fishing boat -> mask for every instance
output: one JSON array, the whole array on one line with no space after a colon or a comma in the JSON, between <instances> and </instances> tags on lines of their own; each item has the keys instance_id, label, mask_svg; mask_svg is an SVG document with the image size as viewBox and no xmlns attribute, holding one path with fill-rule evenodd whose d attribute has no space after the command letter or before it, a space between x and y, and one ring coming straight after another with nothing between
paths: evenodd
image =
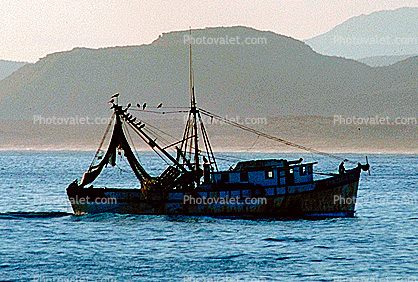
<instances>
[{"instance_id":1,"label":"fishing boat","mask_svg":"<svg viewBox=\"0 0 418 282\"><path fill-rule=\"evenodd\" d=\"M294 160L278 159L262 159L241 161L227 170L220 170L201 116L210 117L255 134L296 148L334 157L335 156L293 143L235 122L201 108L197 107L193 76L190 45L190 105L187 111L188 117L182 138L166 146L161 145L153 134L149 124L139 117L133 115L131 105L123 106L118 103L118 94L114 95L110 101L113 118L106 131L105 135L113 128L108 147L103 157L99 153L105 139L104 137L91 165L80 181L76 180L69 185L66 191L75 215L105 212L127 214L156 215L183 215L229 217L287 218L354 217L355 205L361 171L369 170L368 162L364 165L354 162L355 167L345 170L342 166L338 174L329 173L325 178L317 180L313 178L315 161L306 163L301 159ZM92 183L107 165L115 166L118 153L124 156L139 182L139 187L121 188L93 187ZM125 133L127 129L135 133L168 164L161 174L156 176L151 176L138 159Z\"/></svg>"}]
</instances>

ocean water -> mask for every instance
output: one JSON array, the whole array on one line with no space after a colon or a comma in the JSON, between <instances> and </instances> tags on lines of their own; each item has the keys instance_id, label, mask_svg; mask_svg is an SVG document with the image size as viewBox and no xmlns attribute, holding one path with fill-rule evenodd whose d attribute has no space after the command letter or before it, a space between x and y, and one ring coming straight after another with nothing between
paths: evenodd
<instances>
[{"instance_id":1,"label":"ocean water","mask_svg":"<svg viewBox=\"0 0 418 282\"><path fill-rule=\"evenodd\" d=\"M371 175L362 172L355 218L348 218L317 220L251 220L202 217L181 217L103 214L74 216L64 190L74 179L79 178L89 165L94 154L90 152L31 152L5 151L0 153L0 281L13 281L301 281L397 281L418 280L418 155L368 155L371 166ZM219 160L221 167L227 168L239 159L272 158L284 157L290 159L304 157L306 161L319 161L315 171L336 173L339 161L307 154L231 153ZM107 169L97 182L108 187L138 187L138 183L123 161L117 169ZM156 174L163 169L156 157L149 153L139 153L139 158L149 171ZM347 158L364 162L364 155L343 155Z\"/></svg>"}]
</instances>

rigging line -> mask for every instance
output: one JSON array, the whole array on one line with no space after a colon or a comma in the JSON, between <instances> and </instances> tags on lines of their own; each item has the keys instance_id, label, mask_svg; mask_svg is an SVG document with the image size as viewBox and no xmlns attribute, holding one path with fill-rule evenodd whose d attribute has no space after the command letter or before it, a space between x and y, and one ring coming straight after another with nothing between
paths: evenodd
<instances>
[{"instance_id":1,"label":"rigging line","mask_svg":"<svg viewBox=\"0 0 418 282\"><path fill-rule=\"evenodd\" d=\"M147 144L149 144L149 141L139 133L138 132L138 131L132 124L128 123L128 124L139 137ZM163 157L160 154L155 148L151 147L152 150L164 161L167 165L171 165L171 164L167 162L167 160Z\"/></svg>"},{"instance_id":2,"label":"rigging line","mask_svg":"<svg viewBox=\"0 0 418 282\"><path fill-rule=\"evenodd\" d=\"M183 140L182 144L181 145L180 149L183 150L183 146L184 146L184 150L186 153L187 147L187 143L185 142L183 142L188 140L186 139L189 135L188 131L189 131L190 115L191 115L190 111L187 119L186 126L187 127L185 127L182 140Z\"/></svg>"},{"instance_id":3,"label":"rigging line","mask_svg":"<svg viewBox=\"0 0 418 282\"><path fill-rule=\"evenodd\" d=\"M209 160L209 162L210 162L212 158L210 154L210 147L209 149L210 144L208 144L209 142L210 141L206 139L204 133L204 126L202 122L201 121L200 115L199 114L200 124L201 130L205 147L207 156ZM216 165L216 162L214 158L214 162Z\"/></svg>"},{"instance_id":4,"label":"rigging line","mask_svg":"<svg viewBox=\"0 0 418 282\"><path fill-rule=\"evenodd\" d=\"M119 172L129 173L133 172L120 167L117 163L116 165L116 168L120 169L119 170ZM126 162L126 160L123 161Z\"/></svg>"},{"instance_id":5,"label":"rigging line","mask_svg":"<svg viewBox=\"0 0 418 282\"><path fill-rule=\"evenodd\" d=\"M349 162L353 164L357 164L357 162L356 162L336 156L329 153L324 152L305 146L294 143L275 136L269 135L265 133L238 123L227 119L218 115L212 113L205 110L199 108L200 111L204 114L210 117L213 117L226 123L233 126L237 127L241 129L263 137L268 139L282 143L286 145L300 149L305 151L312 152L317 154L326 156L332 158Z\"/></svg>"},{"instance_id":6,"label":"rigging line","mask_svg":"<svg viewBox=\"0 0 418 282\"><path fill-rule=\"evenodd\" d=\"M234 161L238 160L239 161L244 161L248 159L244 158L240 158L225 154L219 153L217 153L217 155L216 159L218 159L230 161ZM203 155L204 151L203 151L199 149L199 154L202 155ZM191 148L193 151L194 147L194 146L192 146ZM219 157L219 156L223 156L224 157Z\"/></svg>"},{"instance_id":7,"label":"rigging line","mask_svg":"<svg viewBox=\"0 0 418 282\"><path fill-rule=\"evenodd\" d=\"M242 158L230 155L223 153L219 153L218 151L217 155L217 159L219 159L231 161L245 161L249 159L247 158Z\"/></svg>"},{"instance_id":8,"label":"rigging line","mask_svg":"<svg viewBox=\"0 0 418 282\"><path fill-rule=\"evenodd\" d=\"M257 135L257 137L255 141L247 150L247 152L251 150L252 148L253 150L253 148L258 141L258 140L260 136L261 135Z\"/></svg>"},{"instance_id":9,"label":"rigging line","mask_svg":"<svg viewBox=\"0 0 418 282\"><path fill-rule=\"evenodd\" d=\"M127 127L125 127L127 126L123 127L123 129L125 133L125 135L127 135L131 143L134 150L136 156L139 162L140 162L140 159L137 151L135 147L135 145L129 131ZM126 124L126 121L123 122Z\"/></svg>"},{"instance_id":10,"label":"rigging line","mask_svg":"<svg viewBox=\"0 0 418 282\"><path fill-rule=\"evenodd\" d=\"M186 144L189 143L190 143L189 148L188 157L189 155L189 160L192 160L192 152L194 148L193 145L193 140L191 139L187 140L186 139ZM189 125L190 129L189 127L189 132L192 136L193 135L194 129L194 122L191 118Z\"/></svg>"},{"instance_id":11,"label":"rigging line","mask_svg":"<svg viewBox=\"0 0 418 282\"><path fill-rule=\"evenodd\" d=\"M177 152L177 157L179 161L181 156L182 159L183 161L183 164L185 164L189 166L189 159L187 159L187 146L189 137L189 133L190 125L189 127L191 113L189 112L188 118L186 123L186 127L185 127L181 144L179 152ZM184 155L183 153L184 151Z\"/></svg>"},{"instance_id":12,"label":"rigging line","mask_svg":"<svg viewBox=\"0 0 418 282\"><path fill-rule=\"evenodd\" d=\"M178 141L168 145L162 149L164 149L164 150L171 147L176 145L184 141L182 140L180 140ZM191 137L186 137L188 138L192 138L195 136L189 136Z\"/></svg>"},{"instance_id":13,"label":"rigging line","mask_svg":"<svg viewBox=\"0 0 418 282\"><path fill-rule=\"evenodd\" d=\"M172 166L172 164L167 161L166 158L163 157L160 152L159 152L155 150L154 150L159 157L169 166Z\"/></svg>"},{"instance_id":14,"label":"rigging line","mask_svg":"<svg viewBox=\"0 0 418 282\"><path fill-rule=\"evenodd\" d=\"M142 112L147 113L160 114L164 115L162 114L168 114L183 113L188 112L187 110L175 111L159 111L149 110L133 109L129 109L132 111Z\"/></svg>"},{"instance_id":15,"label":"rigging line","mask_svg":"<svg viewBox=\"0 0 418 282\"><path fill-rule=\"evenodd\" d=\"M148 128L147 128L142 129L146 132L147 132L151 135L155 135L154 136L156 139L154 141L158 139L162 140L161 141L161 144L165 146L168 146L171 142L169 141L165 138L153 130Z\"/></svg>"},{"instance_id":16,"label":"rigging line","mask_svg":"<svg viewBox=\"0 0 418 282\"><path fill-rule=\"evenodd\" d=\"M168 135L169 136L175 139L175 138L171 136L163 131L158 129L157 127L153 126L150 124L142 120L139 121L147 126L145 129L144 127L144 131L146 131L150 133L155 137L159 138L167 144L170 144L171 142L162 136L157 133L153 130L148 128L149 127L161 132Z\"/></svg>"},{"instance_id":17,"label":"rigging line","mask_svg":"<svg viewBox=\"0 0 418 282\"><path fill-rule=\"evenodd\" d=\"M207 155L209 159L209 163L210 161L211 157L212 158L215 165L216 171L219 171L214 153L213 152L211 144L205 127L201 117L200 112L198 112L198 116L201 128L201 130L203 138L207 152Z\"/></svg>"},{"instance_id":18,"label":"rigging line","mask_svg":"<svg viewBox=\"0 0 418 282\"><path fill-rule=\"evenodd\" d=\"M177 139L173 136L156 127L145 121L141 119L140 122L146 125L147 127L147 128L143 130L150 132L156 136L157 137L161 139L168 144L172 143L167 139L160 135L148 128L151 128L164 134L176 140Z\"/></svg>"},{"instance_id":19,"label":"rigging line","mask_svg":"<svg viewBox=\"0 0 418 282\"><path fill-rule=\"evenodd\" d=\"M172 107L163 106L162 109L180 109L189 110L189 107L174 106Z\"/></svg>"},{"instance_id":20,"label":"rigging line","mask_svg":"<svg viewBox=\"0 0 418 282\"><path fill-rule=\"evenodd\" d=\"M142 119L141 122L145 124L148 127L150 127L157 131L158 131L174 139L175 140L177 140L177 138L166 132L152 125L147 122L144 122ZM169 140L165 139L162 137L160 138L162 138L168 143L170 143Z\"/></svg>"},{"instance_id":21,"label":"rigging line","mask_svg":"<svg viewBox=\"0 0 418 282\"><path fill-rule=\"evenodd\" d=\"M163 106L157 110L160 112L164 111L164 109L176 109L189 110L190 107L188 106ZM142 112L153 111L157 111L155 110L144 110L140 108L132 108L129 110L144 111ZM147 107L152 109L154 108L151 107Z\"/></svg>"},{"instance_id":22,"label":"rigging line","mask_svg":"<svg viewBox=\"0 0 418 282\"><path fill-rule=\"evenodd\" d=\"M114 119L115 113L113 113L108 125L106 129L103 137L100 143L98 150L97 150L93 159L89 167L89 169L93 166L94 162L98 155L104 142L109 131Z\"/></svg>"}]
</instances>

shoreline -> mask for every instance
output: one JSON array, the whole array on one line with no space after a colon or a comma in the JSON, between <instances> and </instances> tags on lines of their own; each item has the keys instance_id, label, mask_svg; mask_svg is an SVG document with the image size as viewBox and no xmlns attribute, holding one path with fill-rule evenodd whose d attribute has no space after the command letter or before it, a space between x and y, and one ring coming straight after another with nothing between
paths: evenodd
<instances>
[{"instance_id":1,"label":"shoreline","mask_svg":"<svg viewBox=\"0 0 418 282\"><path fill-rule=\"evenodd\" d=\"M90 148L60 147L51 147L49 146L45 148L34 146L36 147L17 147L13 148L7 147L0 147L0 153L3 152L84 152L88 153L91 152L93 153L97 151L97 149ZM418 155L418 149L416 150L407 151L399 150L400 151L392 150L340 150L336 151L318 150L324 153L331 154L341 155L342 154L363 154L386 155ZM251 151L239 149L229 148L220 150L216 148L212 151L215 153L230 153L253 154L309 154L320 155L320 154L307 151L281 150L257 150ZM154 151L150 149L139 149L135 152L144 153L151 153ZM106 150L106 147L102 149L102 150Z\"/></svg>"}]
</instances>

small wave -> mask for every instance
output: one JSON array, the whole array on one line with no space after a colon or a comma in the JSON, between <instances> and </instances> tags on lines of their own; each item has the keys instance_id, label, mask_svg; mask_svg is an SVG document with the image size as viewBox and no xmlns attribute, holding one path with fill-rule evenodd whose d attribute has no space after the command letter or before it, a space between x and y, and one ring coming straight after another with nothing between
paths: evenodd
<instances>
[{"instance_id":1,"label":"small wave","mask_svg":"<svg viewBox=\"0 0 418 282\"><path fill-rule=\"evenodd\" d=\"M0 213L0 219L14 219L35 218L53 218L62 217L70 215L72 215L71 213L61 212L7 212L5 213Z\"/></svg>"},{"instance_id":2,"label":"small wave","mask_svg":"<svg viewBox=\"0 0 418 282\"><path fill-rule=\"evenodd\" d=\"M354 260L352 258L338 257L326 257L327 260Z\"/></svg>"},{"instance_id":3,"label":"small wave","mask_svg":"<svg viewBox=\"0 0 418 282\"><path fill-rule=\"evenodd\" d=\"M317 246L313 246L316 248L329 249L333 248L332 247L319 245L315 245Z\"/></svg>"},{"instance_id":4,"label":"small wave","mask_svg":"<svg viewBox=\"0 0 418 282\"><path fill-rule=\"evenodd\" d=\"M288 256L284 256L282 257L276 258L276 260L284 260L292 258Z\"/></svg>"},{"instance_id":5,"label":"small wave","mask_svg":"<svg viewBox=\"0 0 418 282\"><path fill-rule=\"evenodd\" d=\"M323 260L321 259L312 259L309 261L314 262L323 262Z\"/></svg>"},{"instance_id":6,"label":"small wave","mask_svg":"<svg viewBox=\"0 0 418 282\"><path fill-rule=\"evenodd\" d=\"M229 260L240 257L245 256L245 254L238 254L234 255L231 255L219 257L207 257L207 259L212 260Z\"/></svg>"},{"instance_id":7,"label":"small wave","mask_svg":"<svg viewBox=\"0 0 418 282\"><path fill-rule=\"evenodd\" d=\"M145 240L152 241L165 241L168 239L164 238L149 238L151 239L147 239Z\"/></svg>"},{"instance_id":8,"label":"small wave","mask_svg":"<svg viewBox=\"0 0 418 282\"><path fill-rule=\"evenodd\" d=\"M239 254L235 255L231 255L222 257L219 257L219 259L226 260L228 260L240 257L244 255L245 254Z\"/></svg>"},{"instance_id":9,"label":"small wave","mask_svg":"<svg viewBox=\"0 0 418 282\"><path fill-rule=\"evenodd\" d=\"M267 238L263 239L263 241L278 242L303 242L312 240L313 239L305 238L300 238L288 237L284 237L282 238Z\"/></svg>"}]
</instances>

